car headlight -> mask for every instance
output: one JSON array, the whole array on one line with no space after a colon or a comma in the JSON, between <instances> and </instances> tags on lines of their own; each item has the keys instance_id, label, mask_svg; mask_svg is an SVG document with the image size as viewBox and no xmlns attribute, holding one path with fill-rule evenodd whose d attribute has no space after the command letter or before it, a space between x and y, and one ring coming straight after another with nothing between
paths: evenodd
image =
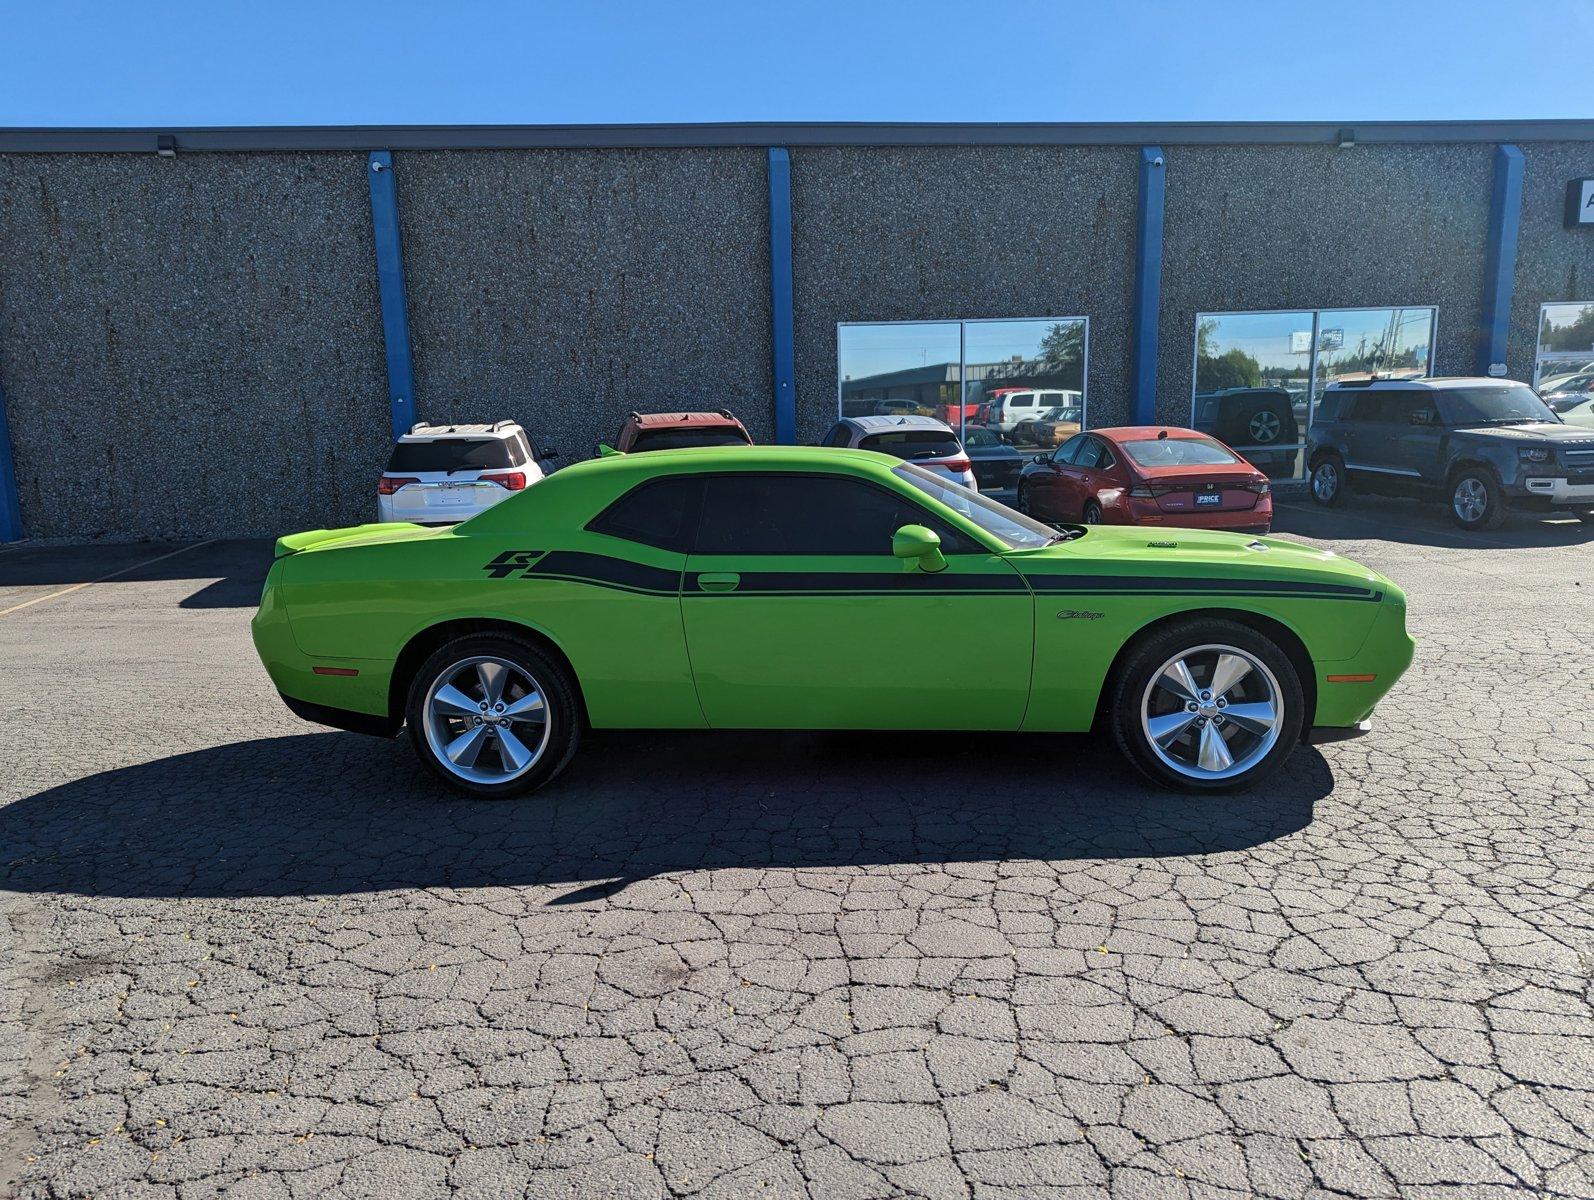
<instances>
[{"instance_id":1,"label":"car headlight","mask_svg":"<svg viewBox=\"0 0 1594 1200\"><path fill-rule=\"evenodd\" d=\"M1520 458L1523 462L1542 463L1549 461L1550 457L1550 449L1542 447L1526 447L1518 449Z\"/></svg>"}]
</instances>

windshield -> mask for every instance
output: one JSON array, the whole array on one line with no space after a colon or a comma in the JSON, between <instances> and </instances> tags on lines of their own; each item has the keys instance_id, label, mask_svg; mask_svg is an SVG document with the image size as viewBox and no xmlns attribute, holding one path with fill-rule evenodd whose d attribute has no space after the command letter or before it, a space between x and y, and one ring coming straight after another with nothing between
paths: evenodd
<instances>
[{"instance_id":1,"label":"windshield","mask_svg":"<svg viewBox=\"0 0 1594 1200\"><path fill-rule=\"evenodd\" d=\"M1579 393L1594 387L1594 374L1584 373L1577 373L1552 380L1545 388L1544 393L1546 397L1550 395L1563 395Z\"/></svg>"},{"instance_id":2,"label":"windshield","mask_svg":"<svg viewBox=\"0 0 1594 1200\"><path fill-rule=\"evenodd\" d=\"M996 446L1002 444L997 436L987 429L971 426L966 431L964 437L964 446L973 447Z\"/></svg>"},{"instance_id":3,"label":"windshield","mask_svg":"<svg viewBox=\"0 0 1594 1200\"><path fill-rule=\"evenodd\" d=\"M1167 438L1130 441L1121 443L1122 448L1137 465L1144 467L1230 465L1240 460L1217 440L1206 438Z\"/></svg>"},{"instance_id":4,"label":"windshield","mask_svg":"<svg viewBox=\"0 0 1594 1200\"><path fill-rule=\"evenodd\" d=\"M748 439L736 428L720 428L647 431L638 433L631 447L632 452L639 452L679 448L748 444Z\"/></svg>"},{"instance_id":5,"label":"windshield","mask_svg":"<svg viewBox=\"0 0 1594 1200\"><path fill-rule=\"evenodd\" d=\"M904 460L914 460L953 457L960 455L962 450L956 437L950 430L914 429L867 435L859 443L857 448L889 454Z\"/></svg>"},{"instance_id":6,"label":"windshield","mask_svg":"<svg viewBox=\"0 0 1594 1200\"><path fill-rule=\"evenodd\" d=\"M1527 422L1559 423L1551 409L1527 386L1519 384L1485 386L1437 389L1435 393L1440 418L1444 424L1456 426L1487 424L1517 424Z\"/></svg>"},{"instance_id":7,"label":"windshield","mask_svg":"<svg viewBox=\"0 0 1594 1200\"><path fill-rule=\"evenodd\" d=\"M1044 414L1043 419L1058 422L1082 423L1082 409L1077 407L1053 407Z\"/></svg>"},{"instance_id":8,"label":"windshield","mask_svg":"<svg viewBox=\"0 0 1594 1200\"><path fill-rule=\"evenodd\" d=\"M898 476L975 524L981 529L998 539L1010 549L1033 549L1066 539L1067 535L1031 519L980 494L950 483L918 466L905 464L892 469Z\"/></svg>"}]
</instances>

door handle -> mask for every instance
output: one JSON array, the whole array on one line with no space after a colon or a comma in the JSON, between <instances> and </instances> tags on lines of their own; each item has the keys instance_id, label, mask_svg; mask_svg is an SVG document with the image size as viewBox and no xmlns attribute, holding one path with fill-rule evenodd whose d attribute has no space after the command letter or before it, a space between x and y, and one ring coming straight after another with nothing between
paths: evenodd
<instances>
[{"instance_id":1,"label":"door handle","mask_svg":"<svg viewBox=\"0 0 1594 1200\"><path fill-rule=\"evenodd\" d=\"M739 586L740 577L738 573L728 572L707 572L698 574L698 584L701 590L713 592L726 592L735 590Z\"/></svg>"}]
</instances>

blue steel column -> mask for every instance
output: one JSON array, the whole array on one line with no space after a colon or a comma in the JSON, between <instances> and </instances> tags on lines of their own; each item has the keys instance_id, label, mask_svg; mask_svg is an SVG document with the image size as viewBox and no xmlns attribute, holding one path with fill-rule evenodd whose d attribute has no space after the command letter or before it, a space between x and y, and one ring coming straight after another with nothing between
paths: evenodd
<instances>
[{"instance_id":1,"label":"blue steel column","mask_svg":"<svg viewBox=\"0 0 1594 1200\"><path fill-rule=\"evenodd\" d=\"M1165 158L1161 147L1145 146L1140 151L1138 196L1138 214L1130 382L1131 421L1135 424L1151 424L1156 422L1156 406L1165 188Z\"/></svg>"},{"instance_id":2,"label":"blue steel column","mask_svg":"<svg viewBox=\"0 0 1594 1200\"><path fill-rule=\"evenodd\" d=\"M409 430L415 420L413 372L397 205L396 184L390 151L372 151L369 157L368 171L375 250L383 325L392 426L395 439Z\"/></svg>"},{"instance_id":3,"label":"blue steel column","mask_svg":"<svg viewBox=\"0 0 1594 1200\"><path fill-rule=\"evenodd\" d=\"M794 331L790 154L785 148L770 147L768 153L772 346L772 375L774 390L774 422L776 443L795 444L797 433L794 376Z\"/></svg>"},{"instance_id":4,"label":"blue steel column","mask_svg":"<svg viewBox=\"0 0 1594 1200\"><path fill-rule=\"evenodd\" d=\"M22 540L23 530L19 497L16 485L14 460L3 386L0 384L0 543Z\"/></svg>"},{"instance_id":5,"label":"blue steel column","mask_svg":"<svg viewBox=\"0 0 1594 1200\"><path fill-rule=\"evenodd\" d=\"M1478 352L1477 373L1481 375L1504 374L1506 370L1510 313L1512 304L1523 185L1524 161L1522 153L1516 145L1503 144L1496 147L1490 215L1484 298Z\"/></svg>"}]
</instances>

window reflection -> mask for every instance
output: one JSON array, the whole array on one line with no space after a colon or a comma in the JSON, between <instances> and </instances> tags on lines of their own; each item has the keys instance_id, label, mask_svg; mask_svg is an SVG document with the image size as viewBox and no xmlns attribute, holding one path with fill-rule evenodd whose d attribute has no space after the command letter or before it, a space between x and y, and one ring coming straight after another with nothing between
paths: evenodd
<instances>
[{"instance_id":1,"label":"window reflection","mask_svg":"<svg viewBox=\"0 0 1594 1200\"><path fill-rule=\"evenodd\" d=\"M941 322L845 324L838 327L839 412L844 416L914 413L942 419L966 440L977 432L975 440L1031 450L1055 446L1085 427L1087 318L1042 318Z\"/></svg>"},{"instance_id":2,"label":"window reflection","mask_svg":"<svg viewBox=\"0 0 1594 1200\"><path fill-rule=\"evenodd\" d=\"M1594 393L1594 302L1544 304L1541 308L1535 363L1534 384L1542 395L1564 397L1573 393Z\"/></svg>"},{"instance_id":3,"label":"window reflection","mask_svg":"<svg viewBox=\"0 0 1594 1200\"><path fill-rule=\"evenodd\" d=\"M1428 306L1204 314L1198 316L1193 426L1223 441L1274 478L1302 478L1307 437L1320 395L1329 383L1368 378L1415 378L1430 374L1436 310Z\"/></svg>"}]
</instances>

